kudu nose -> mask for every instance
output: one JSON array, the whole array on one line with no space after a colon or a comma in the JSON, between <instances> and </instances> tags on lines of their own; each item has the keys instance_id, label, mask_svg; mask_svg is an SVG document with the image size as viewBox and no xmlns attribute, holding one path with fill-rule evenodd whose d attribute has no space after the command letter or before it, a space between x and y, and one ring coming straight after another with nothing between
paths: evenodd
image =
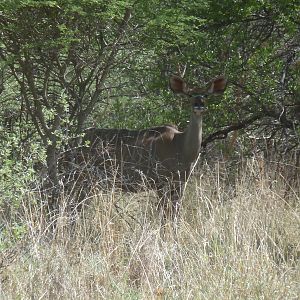
<instances>
[{"instance_id":1,"label":"kudu nose","mask_svg":"<svg viewBox=\"0 0 300 300\"><path fill-rule=\"evenodd\" d=\"M194 112L204 112L206 109L204 101L205 100L205 96L201 95L195 95L197 96L192 96L192 103Z\"/></svg>"},{"instance_id":2,"label":"kudu nose","mask_svg":"<svg viewBox=\"0 0 300 300\"><path fill-rule=\"evenodd\" d=\"M207 109L204 105L203 103L194 103L193 108L195 110L199 110L203 111Z\"/></svg>"}]
</instances>

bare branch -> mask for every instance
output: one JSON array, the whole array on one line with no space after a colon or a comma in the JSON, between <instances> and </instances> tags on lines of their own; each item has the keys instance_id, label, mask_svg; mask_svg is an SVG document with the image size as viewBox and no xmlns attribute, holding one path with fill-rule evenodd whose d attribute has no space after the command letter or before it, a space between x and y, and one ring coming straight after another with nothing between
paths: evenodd
<instances>
[{"instance_id":1,"label":"bare branch","mask_svg":"<svg viewBox=\"0 0 300 300\"><path fill-rule=\"evenodd\" d=\"M239 122L226 127L211 134L205 138L202 142L202 146L204 149L207 145L215 140L221 139L225 139L228 135L231 132L236 130L243 129L249 126L255 122L256 121L262 118L263 115L262 114L258 114L256 115L255 115Z\"/></svg>"}]
</instances>

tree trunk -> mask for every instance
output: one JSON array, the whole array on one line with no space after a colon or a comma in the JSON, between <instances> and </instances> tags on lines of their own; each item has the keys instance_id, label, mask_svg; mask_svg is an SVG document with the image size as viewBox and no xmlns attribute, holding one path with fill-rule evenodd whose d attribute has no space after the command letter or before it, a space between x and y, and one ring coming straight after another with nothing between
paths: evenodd
<instances>
[{"instance_id":1,"label":"tree trunk","mask_svg":"<svg viewBox=\"0 0 300 300\"><path fill-rule=\"evenodd\" d=\"M46 153L47 170L48 176L48 184L50 192L48 203L49 209L51 213L57 209L58 209L59 184L58 175L58 164L57 160L56 143L52 143L52 144L47 146Z\"/></svg>"}]
</instances>

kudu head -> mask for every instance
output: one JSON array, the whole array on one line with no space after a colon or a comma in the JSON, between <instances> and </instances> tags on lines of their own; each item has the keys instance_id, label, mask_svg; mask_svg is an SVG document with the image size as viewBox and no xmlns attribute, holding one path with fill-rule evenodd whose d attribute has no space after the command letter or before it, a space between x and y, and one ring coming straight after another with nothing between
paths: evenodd
<instances>
[{"instance_id":1,"label":"kudu head","mask_svg":"<svg viewBox=\"0 0 300 300\"><path fill-rule=\"evenodd\" d=\"M206 86L202 88L196 87L189 87L185 81L180 77L176 75L170 76L170 87L174 93L184 94L190 98L191 105L192 107L192 111L195 116L201 116L206 110L205 104L207 99L209 95L214 94L219 94L223 93L226 87L227 81L222 75L218 77L206 84Z\"/></svg>"}]
</instances>

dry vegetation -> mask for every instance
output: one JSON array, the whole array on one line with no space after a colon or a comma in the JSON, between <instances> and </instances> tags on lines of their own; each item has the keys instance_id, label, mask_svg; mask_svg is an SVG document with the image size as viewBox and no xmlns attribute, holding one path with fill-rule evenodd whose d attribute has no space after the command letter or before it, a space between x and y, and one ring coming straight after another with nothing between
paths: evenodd
<instances>
[{"instance_id":1,"label":"dry vegetation","mask_svg":"<svg viewBox=\"0 0 300 300\"><path fill-rule=\"evenodd\" d=\"M57 217L57 228L51 232L51 226L44 216L42 208L34 200L36 196L30 194L18 211L11 209L10 214L2 212L1 221L5 238L1 242L1 276L0 299L299 299L300 291L300 228L299 171L284 164L267 164L258 159L244 161L235 167L223 163L207 164L202 167L201 173L196 173L186 190L181 217L175 235L168 229L162 239L159 221L155 207L155 197L151 192L140 194L122 194L112 191L108 193L98 191L79 217L71 224L63 209Z\"/></svg>"}]
</instances>

